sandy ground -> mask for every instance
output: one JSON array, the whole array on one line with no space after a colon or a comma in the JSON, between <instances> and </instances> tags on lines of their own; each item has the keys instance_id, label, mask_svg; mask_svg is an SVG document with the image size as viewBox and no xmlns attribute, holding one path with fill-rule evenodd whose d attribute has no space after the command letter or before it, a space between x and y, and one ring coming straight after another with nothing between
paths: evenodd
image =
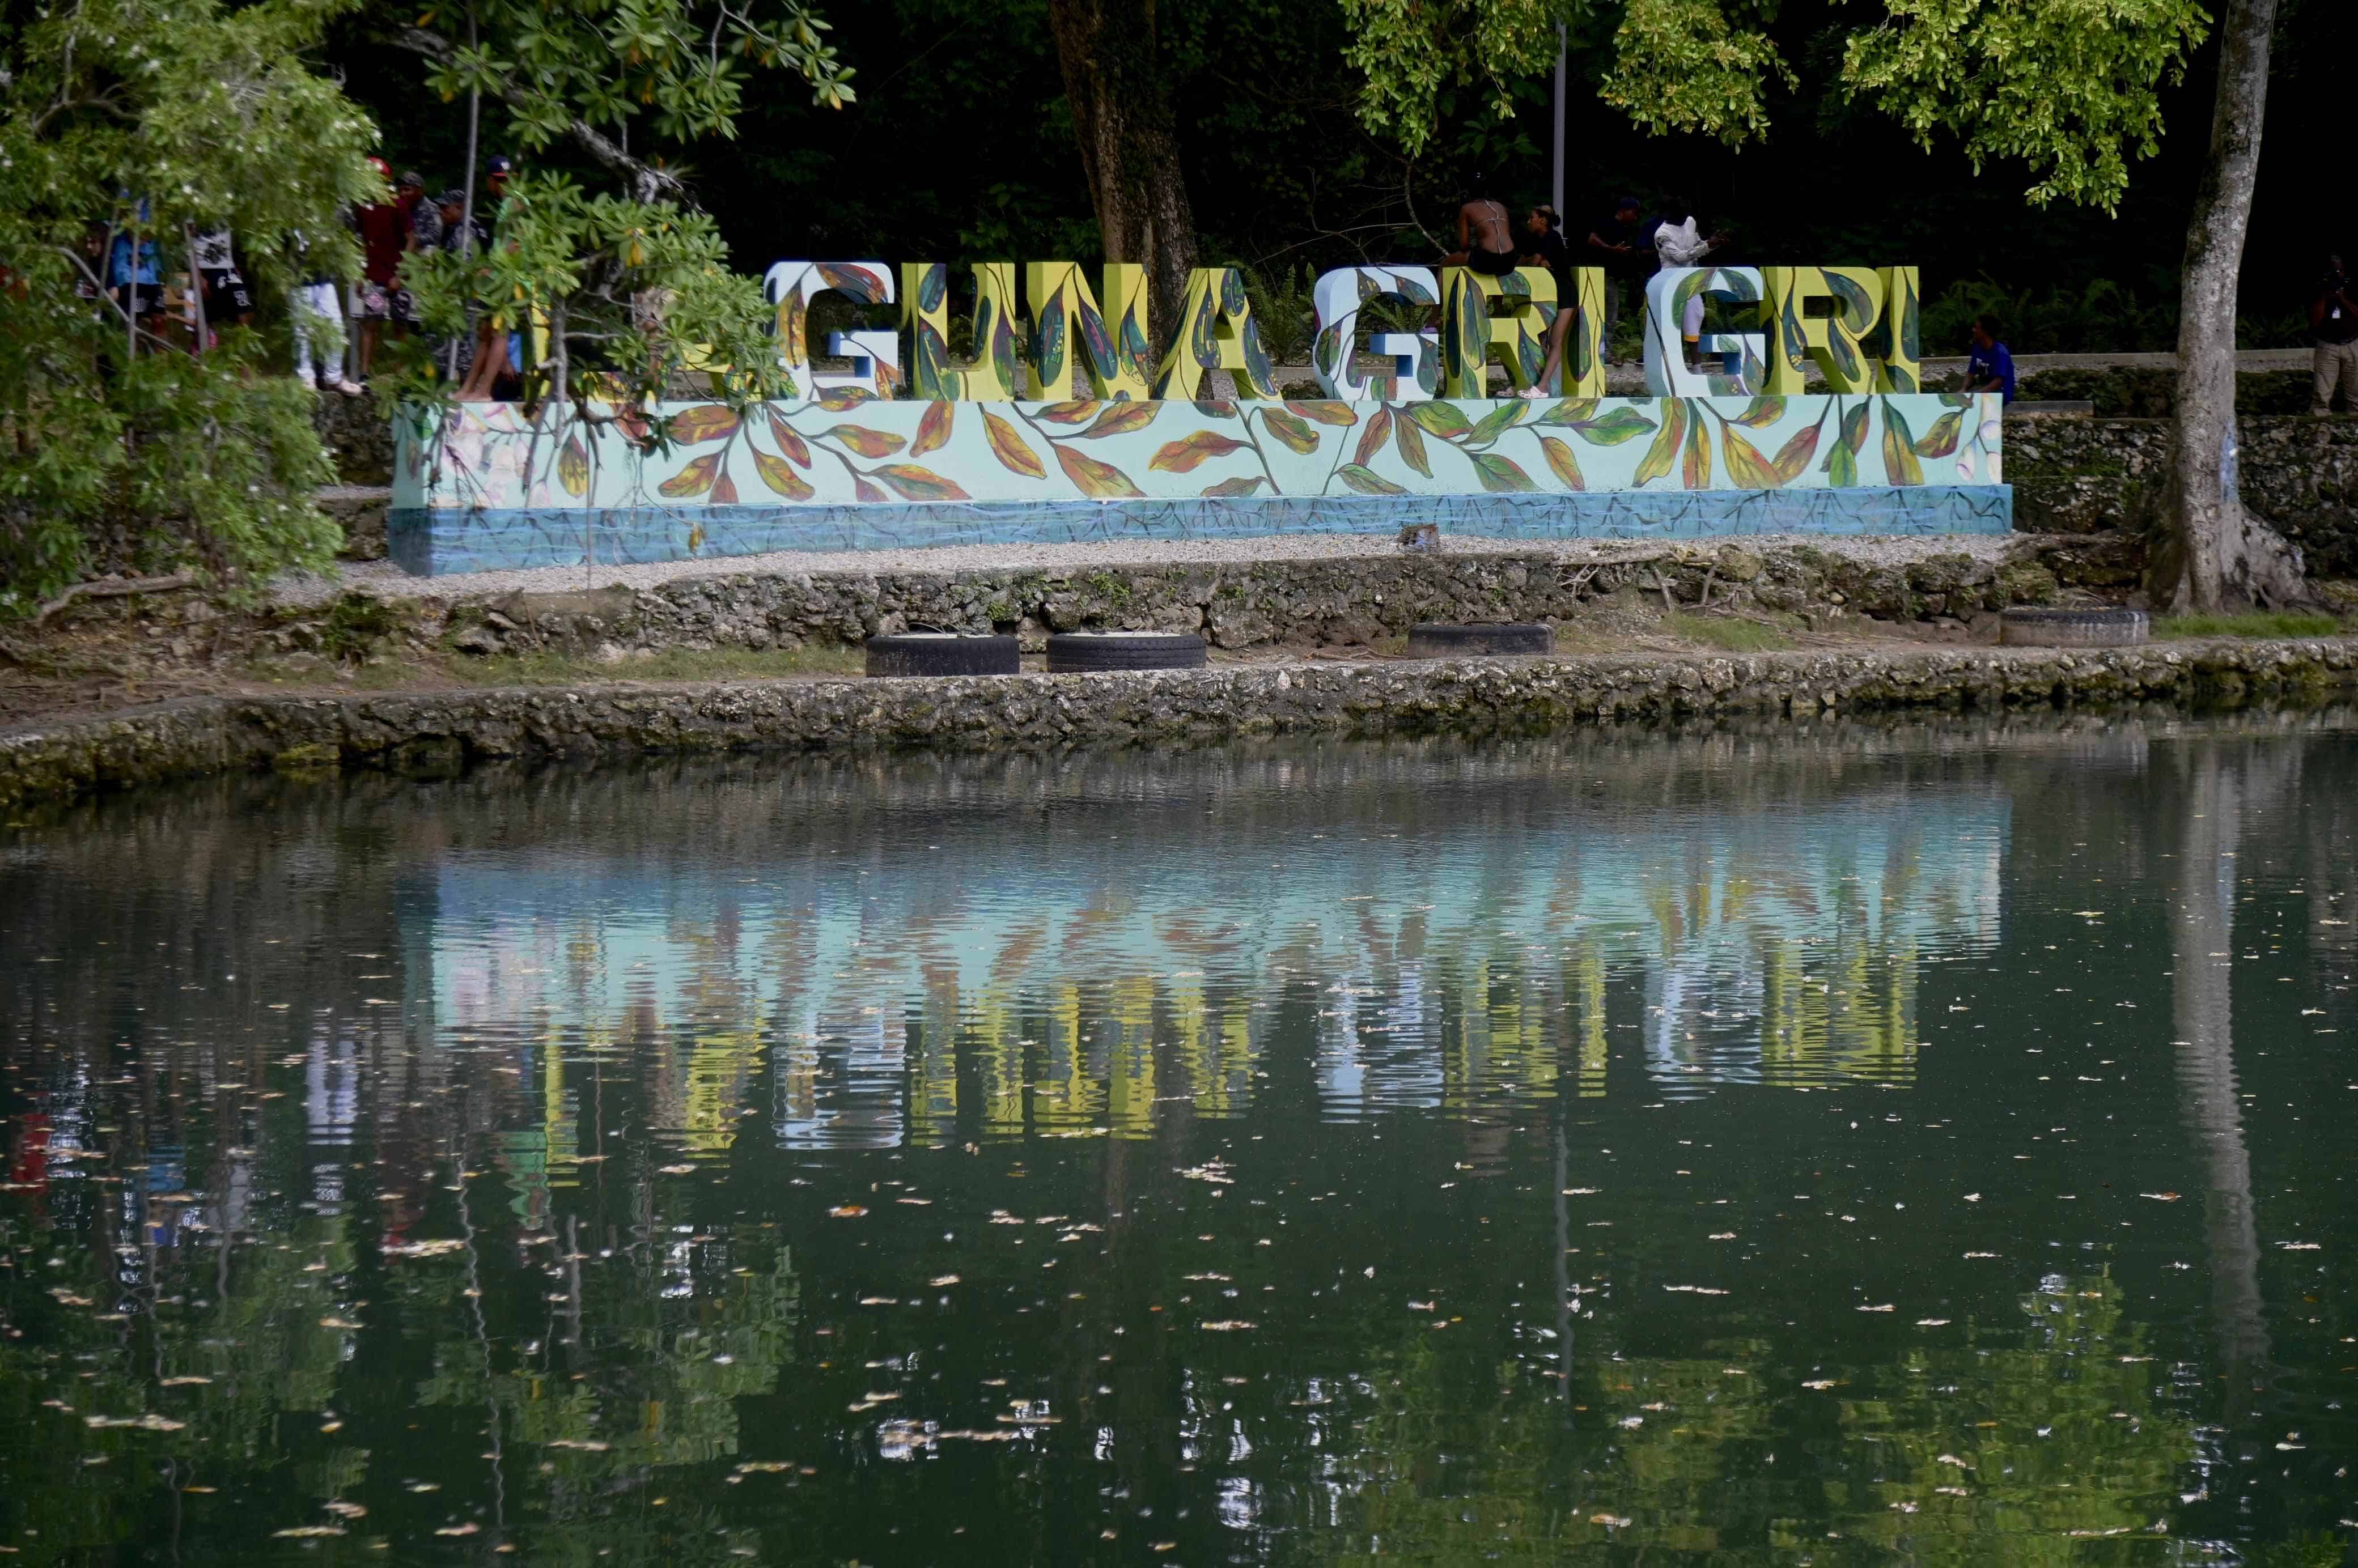
<instances>
[{"instance_id":1,"label":"sandy ground","mask_svg":"<svg viewBox=\"0 0 2358 1568\"><path fill-rule=\"evenodd\" d=\"M348 566L337 578L292 576L275 588L274 598L291 605L316 603L349 588L383 597L449 600L500 597L514 592L556 592L620 585L635 589L699 577L1016 570L1067 575L1140 566L1390 557L1399 546L1379 536L1303 534L1255 538L966 546L833 553L788 552L634 566L559 567L415 578L385 560ZM1904 563L1936 555L1963 553L1983 559L2001 559L2017 535L1765 535L1682 541L1637 539L1519 540L1453 536L1445 540L1445 554L1535 554L1574 562L1606 561L1634 553L1652 554L1671 542L1719 546L1739 542L1759 548L1803 546L1878 564Z\"/></svg>"}]
</instances>

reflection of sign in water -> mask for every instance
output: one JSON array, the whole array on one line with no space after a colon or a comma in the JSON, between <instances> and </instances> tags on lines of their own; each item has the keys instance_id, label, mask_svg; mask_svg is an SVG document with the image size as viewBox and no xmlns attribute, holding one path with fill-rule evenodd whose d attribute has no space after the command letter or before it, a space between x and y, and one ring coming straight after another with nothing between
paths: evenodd
<instances>
[{"instance_id":1,"label":"reflection of sign in water","mask_svg":"<svg viewBox=\"0 0 2358 1568\"><path fill-rule=\"evenodd\" d=\"M441 1035L533 1041L552 1125L572 1122L564 1057L618 1044L656 1064L650 1112L699 1150L727 1147L763 1068L776 1076L777 1136L795 1147L948 1140L962 1108L986 1130L1145 1130L1159 1098L1185 1097L1201 1116L1242 1108L1281 1015L1307 1020L1319 1088L1331 1115L1552 1093L1567 1073L1580 1095L1603 1094L1611 1056L1648 1073L1655 1094L1713 1082L1907 1081L1914 1070L1916 965L1937 953L1980 949L1996 939L2008 806L1999 794L1892 790L1803 808L1704 815L1552 815L1541 831L1441 826L1394 835L1373 818L1313 833L1299 821L1229 833L1216 856L1183 836L1059 839L1057 852L982 831L956 843L871 842L856 857L815 850L761 865L647 870L590 859L447 865L431 938Z\"/></svg>"}]
</instances>

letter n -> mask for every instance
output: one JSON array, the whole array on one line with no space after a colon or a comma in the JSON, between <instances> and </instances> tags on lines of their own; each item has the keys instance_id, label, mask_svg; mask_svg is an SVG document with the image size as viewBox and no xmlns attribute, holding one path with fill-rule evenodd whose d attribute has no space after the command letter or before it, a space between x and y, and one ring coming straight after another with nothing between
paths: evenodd
<instances>
[{"instance_id":1,"label":"letter n","mask_svg":"<svg viewBox=\"0 0 2358 1568\"><path fill-rule=\"evenodd\" d=\"M1024 270L1025 296L1033 325L1033 355L1025 375L1025 396L1035 401L1063 401L1069 398L1074 344L1080 345L1079 362L1094 396L1108 400L1145 400L1153 395L1147 280L1142 265L1108 264L1100 270L1100 293L1093 294L1078 265L1067 262L1028 263Z\"/></svg>"},{"instance_id":2,"label":"letter n","mask_svg":"<svg viewBox=\"0 0 2358 1568\"><path fill-rule=\"evenodd\" d=\"M1277 397L1272 367L1252 319L1239 268L1198 268L1192 271L1181 314L1180 329L1160 370L1155 395L1162 399L1196 399L1202 396L1205 374L1218 368L1231 372L1238 398L1269 399Z\"/></svg>"}]
</instances>

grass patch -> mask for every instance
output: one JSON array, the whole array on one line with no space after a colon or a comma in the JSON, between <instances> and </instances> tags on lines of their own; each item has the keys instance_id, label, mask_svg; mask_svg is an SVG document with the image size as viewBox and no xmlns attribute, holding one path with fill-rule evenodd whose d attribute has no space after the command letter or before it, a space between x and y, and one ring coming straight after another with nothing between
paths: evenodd
<instances>
[{"instance_id":1,"label":"grass patch","mask_svg":"<svg viewBox=\"0 0 2358 1568\"><path fill-rule=\"evenodd\" d=\"M700 681L736 678L752 679L816 675L856 676L864 672L863 649L830 643L759 651L739 648L654 650L649 657L633 657L616 664L604 664L592 657L553 650L517 654L449 660L445 667L453 677L471 685L565 685L619 679L655 681Z\"/></svg>"},{"instance_id":2,"label":"grass patch","mask_svg":"<svg viewBox=\"0 0 2358 1568\"><path fill-rule=\"evenodd\" d=\"M2333 616L2318 612L2287 611L2259 611L2233 615L2193 615L2156 617L2152 631L2158 637L2171 639L2233 637L2264 639L2312 637L2339 634L2343 624Z\"/></svg>"},{"instance_id":3,"label":"grass patch","mask_svg":"<svg viewBox=\"0 0 2358 1568\"><path fill-rule=\"evenodd\" d=\"M1788 649L1794 645L1792 639L1783 629L1754 621L1689 613L1673 613L1664 619L1664 629L1677 636L1723 652L1753 653Z\"/></svg>"}]
</instances>

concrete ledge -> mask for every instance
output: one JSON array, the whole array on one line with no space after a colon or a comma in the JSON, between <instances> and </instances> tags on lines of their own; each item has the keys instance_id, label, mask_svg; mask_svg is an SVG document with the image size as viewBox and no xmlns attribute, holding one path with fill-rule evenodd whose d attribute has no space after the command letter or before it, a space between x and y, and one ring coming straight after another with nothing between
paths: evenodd
<instances>
[{"instance_id":1,"label":"concrete ledge","mask_svg":"<svg viewBox=\"0 0 2358 1568\"><path fill-rule=\"evenodd\" d=\"M1201 742L1273 733L1541 732L1588 722L1917 708L1988 708L2146 702L2233 707L2257 700L2315 701L2358 679L2358 638L2290 642L2180 643L2099 652L1972 647L1890 654L1806 652L1725 659L1629 655L1545 659L1233 665L1197 671L1119 675L487 689L420 694L200 698L0 733L0 809L196 774L276 767L294 773L366 767L434 777L477 761L738 751L920 746L953 750L1042 750L1092 743Z\"/></svg>"}]
</instances>

